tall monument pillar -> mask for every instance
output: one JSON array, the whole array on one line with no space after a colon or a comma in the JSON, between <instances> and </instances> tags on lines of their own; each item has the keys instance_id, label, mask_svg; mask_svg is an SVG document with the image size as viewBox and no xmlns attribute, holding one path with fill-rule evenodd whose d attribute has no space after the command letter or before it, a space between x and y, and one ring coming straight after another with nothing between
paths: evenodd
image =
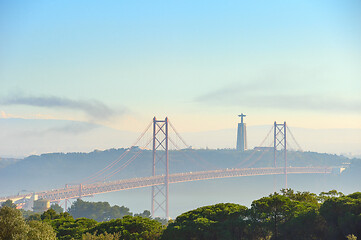
<instances>
[{"instance_id":1,"label":"tall monument pillar","mask_svg":"<svg viewBox=\"0 0 361 240\"><path fill-rule=\"evenodd\" d=\"M237 116L241 117L241 123L238 123L237 136L237 144L236 149L239 151L245 151L246 148L247 150L247 144L246 127L246 123L244 123L243 118L247 116L242 113L240 113L242 114Z\"/></svg>"}]
</instances>

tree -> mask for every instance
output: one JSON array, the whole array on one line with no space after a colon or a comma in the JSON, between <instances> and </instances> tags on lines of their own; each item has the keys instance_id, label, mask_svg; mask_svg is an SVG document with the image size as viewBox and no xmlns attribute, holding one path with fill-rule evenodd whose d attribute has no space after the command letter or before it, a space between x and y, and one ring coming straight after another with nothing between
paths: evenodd
<instances>
[{"instance_id":1,"label":"tree","mask_svg":"<svg viewBox=\"0 0 361 240\"><path fill-rule=\"evenodd\" d=\"M336 197L332 197L328 199L324 202L320 208L320 213L324 218L327 222L328 228L328 239L341 239L348 235L353 234L358 238L361 238L361 192L357 192L346 196Z\"/></svg>"},{"instance_id":2,"label":"tree","mask_svg":"<svg viewBox=\"0 0 361 240\"><path fill-rule=\"evenodd\" d=\"M345 195L341 192L336 191L338 190L330 190L332 191L325 192L321 192L318 197L318 200L322 203L331 198L341 197Z\"/></svg>"},{"instance_id":3,"label":"tree","mask_svg":"<svg viewBox=\"0 0 361 240\"><path fill-rule=\"evenodd\" d=\"M27 234L28 239L31 240L56 240L56 233L55 233L53 228L47 223L39 221L29 221L28 224L30 228L28 233Z\"/></svg>"},{"instance_id":4,"label":"tree","mask_svg":"<svg viewBox=\"0 0 361 240\"><path fill-rule=\"evenodd\" d=\"M250 217L252 221L252 228L256 230L256 234L263 232L263 238L267 237L267 232L272 234L272 239L324 239L326 232L326 222L319 213L320 204L317 195L309 192L296 192L291 189L282 189L281 194L275 193L255 201L253 201L250 213ZM258 238L261 236L256 236L254 237Z\"/></svg>"},{"instance_id":5,"label":"tree","mask_svg":"<svg viewBox=\"0 0 361 240\"><path fill-rule=\"evenodd\" d=\"M98 235L96 233L92 234L90 233L86 233L84 234L83 234L81 239L84 240L119 240L121 236L119 235L121 234L117 233L112 234L106 233Z\"/></svg>"},{"instance_id":6,"label":"tree","mask_svg":"<svg viewBox=\"0 0 361 240\"><path fill-rule=\"evenodd\" d=\"M161 223L154 220L148 218L128 216L125 216L121 219L115 219L97 224L95 227L87 232L99 235L107 233L113 234L118 233L121 237L118 239L125 240L137 239L150 240L155 240L159 238L164 229Z\"/></svg>"},{"instance_id":7,"label":"tree","mask_svg":"<svg viewBox=\"0 0 361 240\"><path fill-rule=\"evenodd\" d=\"M251 211L254 219L258 219L262 224L263 222L263 227L267 228L272 231L275 239L278 239L279 233L279 228L281 224L290 219L290 215L292 208L292 201L286 196L275 193L268 197L264 197L258 200L253 201L251 207Z\"/></svg>"},{"instance_id":8,"label":"tree","mask_svg":"<svg viewBox=\"0 0 361 240\"><path fill-rule=\"evenodd\" d=\"M247 208L238 204L226 203L224 203L203 207L184 213L177 217L175 221L170 223L169 224L163 234L161 239L170 239L174 240L189 239L238 239L243 237L246 233L246 229L247 223L245 219L247 215Z\"/></svg>"},{"instance_id":9,"label":"tree","mask_svg":"<svg viewBox=\"0 0 361 240\"><path fill-rule=\"evenodd\" d=\"M19 209L26 221L35 220L41 220L40 215L39 213L35 213L35 212L29 210Z\"/></svg>"},{"instance_id":10,"label":"tree","mask_svg":"<svg viewBox=\"0 0 361 240\"><path fill-rule=\"evenodd\" d=\"M282 195L287 197L291 199L290 200L294 201L305 202L313 204L318 205L318 198L316 194L308 192L302 192L298 191L295 193L293 189L287 188L289 189L281 189L281 191Z\"/></svg>"},{"instance_id":11,"label":"tree","mask_svg":"<svg viewBox=\"0 0 361 240\"><path fill-rule=\"evenodd\" d=\"M56 240L56 235L53 229L49 224L39 221L30 221L26 223L20 211L16 209L11 208L7 206L0 208L0 240L52 240Z\"/></svg>"},{"instance_id":12,"label":"tree","mask_svg":"<svg viewBox=\"0 0 361 240\"><path fill-rule=\"evenodd\" d=\"M57 231L57 237L60 239L72 239L70 238L80 239L84 233L88 231L97 225L96 221L92 219L83 218L79 218L75 220L72 218L59 218L61 219L56 219L51 222L56 222L56 227L54 227Z\"/></svg>"},{"instance_id":13,"label":"tree","mask_svg":"<svg viewBox=\"0 0 361 240\"><path fill-rule=\"evenodd\" d=\"M311 209L294 215L290 220L282 224L280 233L279 238L282 239L292 240L293 239L302 240L300 239L309 240L313 239L316 240L326 239L326 231L327 227L326 222L323 217L319 215L318 209Z\"/></svg>"},{"instance_id":14,"label":"tree","mask_svg":"<svg viewBox=\"0 0 361 240\"><path fill-rule=\"evenodd\" d=\"M59 218L59 216L55 210L51 208L49 209L42 214L41 215L41 220L52 220L58 218Z\"/></svg>"},{"instance_id":15,"label":"tree","mask_svg":"<svg viewBox=\"0 0 361 240\"><path fill-rule=\"evenodd\" d=\"M135 214L134 215L134 216L138 216L147 218L151 218L151 214L149 210L144 210L143 213Z\"/></svg>"},{"instance_id":16,"label":"tree","mask_svg":"<svg viewBox=\"0 0 361 240\"><path fill-rule=\"evenodd\" d=\"M25 217L23 213L23 215L25 218L27 222L32 221L41 221L42 219L41 220L41 215L37 213L33 214L32 214L26 217Z\"/></svg>"},{"instance_id":17,"label":"tree","mask_svg":"<svg viewBox=\"0 0 361 240\"><path fill-rule=\"evenodd\" d=\"M15 209L16 208L16 204L13 203L12 200L9 199L7 200L1 204L1 207L5 207L5 206Z\"/></svg>"},{"instance_id":18,"label":"tree","mask_svg":"<svg viewBox=\"0 0 361 240\"><path fill-rule=\"evenodd\" d=\"M56 204L52 204L50 208L54 210L55 212L59 214L59 213L63 213L64 210L63 209L59 204L55 203Z\"/></svg>"},{"instance_id":19,"label":"tree","mask_svg":"<svg viewBox=\"0 0 361 240\"><path fill-rule=\"evenodd\" d=\"M5 206L0 209L0 239L3 240L27 239L27 234L29 230L29 226L26 224L24 219L20 211L10 207L6 206Z\"/></svg>"},{"instance_id":20,"label":"tree","mask_svg":"<svg viewBox=\"0 0 361 240\"><path fill-rule=\"evenodd\" d=\"M107 221L113 219L120 218L126 215L132 215L132 213L128 211L130 209L123 206L120 207L116 205L112 207L110 205L108 202L87 202L80 199L79 199L73 203L69 210L69 213L75 218L79 218L84 217L88 218L93 219L99 222L103 221Z\"/></svg>"},{"instance_id":21,"label":"tree","mask_svg":"<svg viewBox=\"0 0 361 240\"><path fill-rule=\"evenodd\" d=\"M70 239L80 239L85 232L94 227L98 223L92 219L83 218L79 218L75 220L68 212L57 214L54 209L49 209L41 215L41 219L52 226L56 233L56 237L61 240Z\"/></svg>"}]
</instances>

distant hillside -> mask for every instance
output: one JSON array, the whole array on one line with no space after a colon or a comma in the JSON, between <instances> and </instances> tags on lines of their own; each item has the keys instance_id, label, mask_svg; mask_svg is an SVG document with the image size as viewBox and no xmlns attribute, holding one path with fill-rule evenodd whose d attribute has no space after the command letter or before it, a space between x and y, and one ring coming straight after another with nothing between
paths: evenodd
<instances>
[{"instance_id":1,"label":"distant hillside","mask_svg":"<svg viewBox=\"0 0 361 240\"><path fill-rule=\"evenodd\" d=\"M12 164L17 163L15 162L19 161L23 159L9 158L0 158L0 169Z\"/></svg>"},{"instance_id":2,"label":"distant hillside","mask_svg":"<svg viewBox=\"0 0 361 240\"><path fill-rule=\"evenodd\" d=\"M62 187L66 184L71 183L80 183L87 177L102 169L122 155L126 149L111 149L103 151L98 150L88 153L53 153L31 156L0 169L0 183L1 195L13 194L21 190L36 191ZM258 152L248 151L241 153L234 150L222 149L218 150L192 150L170 151L170 173L208 170L220 168L249 167L273 167L273 152ZM288 152L288 166L340 166L344 165L348 166L351 160L346 157L328 154L323 154L311 152ZM150 176L152 173L152 152L149 150L143 150L142 154L124 170L121 171L108 180L115 179ZM124 163L139 150L135 148L130 151L127 157L115 165L115 169ZM278 161L277 166L284 166L283 161ZM252 161L244 161L252 155Z\"/></svg>"},{"instance_id":3,"label":"distant hillside","mask_svg":"<svg viewBox=\"0 0 361 240\"><path fill-rule=\"evenodd\" d=\"M130 147L140 134L136 132L122 131L95 124L84 122L62 120L42 119L30 119L0 118L0 139L3 139L0 145L0 157L7 158L22 158L31 155L38 155L43 153L60 152L89 152L95 149L99 149L103 150L113 148ZM361 156L361 129L317 129L295 128L291 125L291 129L296 139L301 146L303 150L341 154L351 157L357 156ZM236 128L213 131L197 132L181 132L182 137L186 140L187 143L197 149L206 148L216 149L221 148L235 148L236 142ZM259 145L266 136L271 127L271 124L267 126L249 126L247 129L248 145L250 149ZM296 150L297 147L292 138L293 137L289 137L289 148ZM271 144L271 136L265 143L266 147ZM123 129L127 129L126 125Z\"/></svg>"}]
</instances>

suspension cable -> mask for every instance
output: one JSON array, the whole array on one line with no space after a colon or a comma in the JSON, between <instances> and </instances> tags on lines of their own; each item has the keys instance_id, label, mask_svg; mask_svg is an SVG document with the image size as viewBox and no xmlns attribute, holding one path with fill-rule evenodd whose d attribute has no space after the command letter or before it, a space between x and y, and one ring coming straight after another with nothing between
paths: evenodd
<instances>
[{"instance_id":1,"label":"suspension cable","mask_svg":"<svg viewBox=\"0 0 361 240\"><path fill-rule=\"evenodd\" d=\"M176 134L177 136L182 142L186 147L188 149L193 150L193 152L197 157L200 160L204 163L206 164L204 165L212 165L216 170L218 167L211 163L210 163L197 154L197 152L189 146L181 136L172 123L169 120L169 123L171 127ZM182 149L177 149L180 150Z\"/></svg>"},{"instance_id":2,"label":"suspension cable","mask_svg":"<svg viewBox=\"0 0 361 240\"><path fill-rule=\"evenodd\" d=\"M141 139L142 139L145 134L149 129L152 123L152 120L147 126L146 128L141 134L130 148L129 148L120 156L114 161L102 169L88 177L83 180L82 183L85 183L91 181L96 178L103 174L112 168L126 156L134 146L136 146Z\"/></svg>"},{"instance_id":3,"label":"suspension cable","mask_svg":"<svg viewBox=\"0 0 361 240\"><path fill-rule=\"evenodd\" d=\"M150 143L153 139L152 138L141 148L138 149L140 150L136 152L127 162L123 163L123 165L114 170L112 173L110 173L104 177L103 176L103 180L105 180L111 177L115 174L121 171L122 170L135 160L143 151Z\"/></svg>"},{"instance_id":4,"label":"suspension cable","mask_svg":"<svg viewBox=\"0 0 361 240\"><path fill-rule=\"evenodd\" d=\"M264 139L263 140L259 146L262 146L266 140L268 138L274 127L272 126L271 128Z\"/></svg>"},{"instance_id":5,"label":"suspension cable","mask_svg":"<svg viewBox=\"0 0 361 240\"><path fill-rule=\"evenodd\" d=\"M189 159L193 162L197 164L202 168L206 170L210 169L212 168L208 168L203 165L200 163L198 162L200 161L195 161L197 160L187 154L183 151L182 150L171 138L169 138L170 142L176 147L176 149L180 151L185 157ZM207 161L206 164L209 164Z\"/></svg>"},{"instance_id":6,"label":"suspension cable","mask_svg":"<svg viewBox=\"0 0 361 240\"><path fill-rule=\"evenodd\" d=\"M235 167L237 168L244 164L245 163L250 160L257 151L258 150L254 149L253 150L250 155L241 162L236 165ZM269 136L273 129L273 125L267 134L265 138L264 138L259 146L262 146Z\"/></svg>"},{"instance_id":7,"label":"suspension cable","mask_svg":"<svg viewBox=\"0 0 361 240\"><path fill-rule=\"evenodd\" d=\"M178 137L183 143L187 148L191 148L190 147L184 140L180 135L171 122L169 120L169 123L171 127Z\"/></svg>"},{"instance_id":8,"label":"suspension cable","mask_svg":"<svg viewBox=\"0 0 361 240\"><path fill-rule=\"evenodd\" d=\"M293 140L296 144L300 151L303 152L303 150L295 138L291 131L289 127L287 125L287 130L288 130Z\"/></svg>"},{"instance_id":9,"label":"suspension cable","mask_svg":"<svg viewBox=\"0 0 361 240\"><path fill-rule=\"evenodd\" d=\"M266 153L270 151L270 149L267 149L263 151L262 152L259 157L255 160L251 162L250 162L244 167L247 168L253 165L259 161L264 155ZM271 147L272 144L271 143L269 147Z\"/></svg>"}]
</instances>

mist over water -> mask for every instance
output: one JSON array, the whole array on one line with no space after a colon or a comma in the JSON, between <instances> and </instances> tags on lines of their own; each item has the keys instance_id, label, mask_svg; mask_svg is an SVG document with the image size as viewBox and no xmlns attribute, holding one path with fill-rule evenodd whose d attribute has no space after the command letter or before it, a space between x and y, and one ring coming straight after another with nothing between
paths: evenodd
<instances>
[{"instance_id":1,"label":"mist over water","mask_svg":"<svg viewBox=\"0 0 361 240\"><path fill-rule=\"evenodd\" d=\"M243 205L250 207L252 201L268 195L285 187L284 185L285 179L283 175L275 176L254 176L233 178L217 179L191 182L171 184L170 187L169 207L170 217L174 218L184 212L203 206L219 203L225 203L229 202ZM335 189L347 194L357 191L361 188L361 183L355 183L347 187L336 175L312 174L304 174L300 175L294 174L288 174L288 187L298 191L308 191L318 194L321 192ZM98 195L90 198L83 198L87 201L106 201L112 204L121 206L122 205L129 207L133 213L139 213L146 209L150 210L151 202L151 188L144 188L142 189L134 189ZM160 217L164 217L164 213L159 212Z\"/></svg>"}]
</instances>

